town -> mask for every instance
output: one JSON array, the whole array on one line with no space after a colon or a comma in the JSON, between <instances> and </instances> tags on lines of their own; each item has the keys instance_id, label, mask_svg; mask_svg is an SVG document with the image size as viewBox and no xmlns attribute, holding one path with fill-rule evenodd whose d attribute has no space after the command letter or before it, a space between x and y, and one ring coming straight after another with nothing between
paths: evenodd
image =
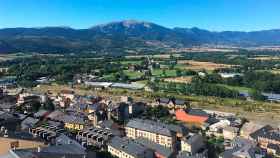
<instances>
[{"instance_id":1,"label":"town","mask_svg":"<svg viewBox=\"0 0 280 158\"><path fill-rule=\"evenodd\" d=\"M191 106L190 101L172 97L156 97L150 100L135 98L129 95L117 96L80 95L74 88L61 89L57 91L48 90L47 92L42 93L18 87L11 78L1 81L0 118L0 152L1 158L54 157L76 158L97 157L140 158L210 158L214 157L225 158L243 158L280 157L280 132L279 127L248 120L233 113L204 109ZM89 81L87 77L74 77L75 83L72 87L82 84L86 85L93 91L107 91L112 88L123 88L136 90L140 87L123 83L97 82Z\"/></svg>"},{"instance_id":2,"label":"town","mask_svg":"<svg viewBox=\"0 0 280 158\"><path fill-rule=\"evenodd\" d=\"M280 158L280 21L279 0L0 0L0 158Z\"/></svg>"}]
</instances>

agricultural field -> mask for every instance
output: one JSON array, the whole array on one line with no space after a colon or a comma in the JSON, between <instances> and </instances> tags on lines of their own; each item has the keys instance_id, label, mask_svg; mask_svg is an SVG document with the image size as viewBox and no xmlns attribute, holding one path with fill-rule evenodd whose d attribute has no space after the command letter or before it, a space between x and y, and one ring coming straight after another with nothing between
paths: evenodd
<instances>
[{"instance_id":1,"label":"agricultural field","mask_svg":"<svg viewBox=\"0 0 280 158\"><path fill-rule=\"evenodd\" d=\"M126 70L124 70L124 74L128 76L130 80L131 79L136 79L141 77L145 74L144 73L136 71Z\"/></svg>"},{"instance_id":2,"label":"agricultural field","mask_svg":"<svg viewBox=\"0 0 280 158\"><path fill-rule=\"evenodd\" d=\"M222 86L223 86L227 88L232 90L236 90L240 92L248 92L248 93L252 91L252 88L237 86L232 86L224 84L216 84Z\"/></svg>"},{"instance_id":3,"label":"agricultural field","mask_svg":"<svg viewBox=\"0 0 280 158\"><path fill-rule=\"evenodd\" d=\"M20 53L16 53L14 54L1 54L0 57L0 61L4 61L11 60L22 57L27 57L31 55L22 54Z\"/></svg>"},{"instance_id":4,"label":"agricultural field","mask_svg":"<svg viewBox=\"0 0 280 158\"><path fill-rule=\"evenodd\" d=\"M224 64L219 64L211 62L204 62L192 60L179 60L178 63L180 66L180 68L188 69L193 70L203 70L203 69L207 71L212 71L216 69L224 68L228 68L232 67L232 65ZM185 66L185 67L183 66L184 64Z\"/></svg>"},{"instance_id":5,"label":"agricultural field","mask_svg":"<svg viewBox=\"0 0 280 158\"><path fill-rule=\"evenodd\" d=\"M178 58L176 57L181 57L181 54L179 53L173 53L171 54L162 54L148 55L132 55L126 56L124 57L128 59L135 58L139 58L146 57L153 58L164 59L168 59L172 56Z\"/></svg>"},{"instance_id":6,"label":"agricultural field","mask_svg":"<svg viewBox=\"0 0 280 158\"><path fill-rule=\"evenodd\" d=\"M157 77L175 77L176 75L176 70L172 70L166 69L167 70L163 69L153 69L152 72L152 76Z\"/></svg>"},{"instance_id":7,"label":"agricultural field","mask_svg":"<svg viewBox=\"0 0 280 158\"><path fill-rule=\"evenodd\" d=\"M13 53L11 54L0 54L0 62L3 61L12 60L18 58L26 58L34 56L60 56L62 55L54 54L41 54L25 53Z\"/></svg>"},{"instance_id":8,"label":"agricultural field","mask_svg":"<svg viewBox=\"0 0 280 158\"><path fill-rule=\"evenodd\" d=\"M192 76L182 76L180 77L175 77L165 78L164 81L167 82L182 83L190 83L192 80Z\"/></svg>"},{"instance_id":9,"label":"agricultural field","mask_svg":"<svg viewBox=\"0 0 280 158\"><path fill-rule=\"evenodd\" d=\"M141 64L142 61L140 60L132 60L128 61L121 61L120 63L124 65L135 64Z\"/></svg>"},{"instance_id":10,"label":"agricultural field","mask_svg":"<svg viewBox=\"0 0 280 158\"><path fill-rule=\"evenodd\" d=\"M250 59L264 61L276 60L280 60L280 56L257 56L252 58L247 58Z\"/></svg>"}]
</instances>

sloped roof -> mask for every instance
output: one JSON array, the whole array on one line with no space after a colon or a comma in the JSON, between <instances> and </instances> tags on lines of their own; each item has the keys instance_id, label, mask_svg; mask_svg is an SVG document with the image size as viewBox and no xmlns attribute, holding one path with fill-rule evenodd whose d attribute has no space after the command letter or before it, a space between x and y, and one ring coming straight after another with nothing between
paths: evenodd
<instances>
[{"instance_id":1,"label":"sloped roof","mask_svg":"<svg viewBox=\"0 0 280 158\"><path fill-rule=\"evenodd\" d=\"M111 141L110 140L109 145L119 150L134 156L136 157L140 157L139 156L144 154L147 149L147 148L137 143L136 143L132 140L124 138L117 137L113 137Z\"/></svg>"},{"instance_id":2,"label":"sloped roof","mask_svg":"<svg viewBox=\"0 0 280 158\"><path fill-rule=\"evenodd\" d=\"M185 112L185 111L181 109L177 109L179 110L176 110L175 115L176 115L176 119L180 121L187 122L202 123L206 122L208 120L208 116L199 115L199 114L197 115L193 113L190 114Z\"/></svg>"},{"instance_id":3,"label":"sloped roof","mask_svg":"<svg viewBox=\"0 0 280 158\"><path fill-rule=\"evenodd\" d=\"M21 128L24 129L32 128L38 121L39 123L39 119L36 119L31 117L27 117L26 119L21 122Z\"/></svg>"},{"instance_id":4,"label":"sloped roof","mask_svg":"<svg viewBox=\"0 0 280 158\"><path fill-rule=\"evenodd\" d=\"M47 117L51 119L54 119L63 115L65 115L62 111L56 110L52 112L47 116Z\"/></svg>"},{"instance_id":5,"label":"sloped roof","mask_svg":"<svg viewBox=\"0 0 280 158\"><path fill-rule=\"evenodd\" d=\"M77 147L75 148L79 148L82 152L83 151L86 149L81 145L77 142L78 141L72 139L64 134L62 134L58 137L57 137L55 141L56 141L57 145L59 144L60 145L66 145L71 144L75 146Z\"/></svg>"},{"instance_id":6,"label":"sloped roof","mask_svg":"<svg viewBox=\"0 0 280 158\"><path fill-rule=\"evenodd\" d=\"M167 136L172 136L172 134L169 128L168 129L168 125L158 122L148 120L138 119L133 119L128 122L126 126L128 127L137 128L135 129L140 129L142 130L151 132L156 133Z\"/></svg>"},{"instance_id":7,"label":"sloped roof","mask_svg":"<svg viewBox=\"0 0 280 158\"><path fill-rule=\"evenodd\" d=\"M146 147L156 151L157 152L161 155L163 155L163 156L168 158L169 157L172 155L173 151L169 148L167 148L163 146L153 142L145 138L138 138L135 140L138 144L139 143Z\"/></svg>"},{"instance_id":8,"label":"sloped roof","mask_svg":"<svg viewBox=\"0 0 280 158\"><path fill-rule=\"evenodd\" d=\"M42 109L40 110L33 115L36 117L41 117L47 114L48 112L49 114L49 111Z\"/></svg>"},{"instance_id":9,"label":"sloped roof","mask_svg":"<svg viewBox=\"0 0 280 158\"><path fill-rule=\"evenodd\" d=\"M257 139L259 137L267 138L268 139L273 140L280 141L280 131L271 127L272 126L268 125L260 129L250 135L252 138Z\"/></svg>"}]
</instances>

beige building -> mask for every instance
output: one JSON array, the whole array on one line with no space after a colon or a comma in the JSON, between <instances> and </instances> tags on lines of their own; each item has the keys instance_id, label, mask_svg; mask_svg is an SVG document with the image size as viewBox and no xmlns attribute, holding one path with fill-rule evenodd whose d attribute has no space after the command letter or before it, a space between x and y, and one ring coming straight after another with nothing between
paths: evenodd
<instances>
[{"instance_id":1,"label":"beige building","mask_svg":"<svg viewBox=\"0 0 280 158\"><path fill-rule=\"evenodd\" d=\"M147 120L135 119L133 119L128 122L125 128L126 134L126 136L130 138L135 139L139 137L142 137L161 145L168 148L173 148L175 143L175 135L177 134L173 133L169 128L168 130L168 126L161 123Z\"/></svg>"},{"instance_id":2,"label":"beige building","mask_svg":"<svg viewBox=\"0 0 280 158\"><path fill-rule=\"evenodd\" d=\"M235 127L228 126L224 128L223 131L223 135L224 139L233 140L236 136L237 138L238 132L239 129Z\"/></svg>"},{"instance_id":3,"label":"beige building","mask_svg":"<svg viewBox=\"0 0 280 158\"><path fill-rule=\"evenodd\" d=\"M201 135L197 134L190 134L189 136L185 137L181 140L181 151L185 151L190 153L193 154L197 153L204 145L203 138Z\"/></svg>"}]
</instances>

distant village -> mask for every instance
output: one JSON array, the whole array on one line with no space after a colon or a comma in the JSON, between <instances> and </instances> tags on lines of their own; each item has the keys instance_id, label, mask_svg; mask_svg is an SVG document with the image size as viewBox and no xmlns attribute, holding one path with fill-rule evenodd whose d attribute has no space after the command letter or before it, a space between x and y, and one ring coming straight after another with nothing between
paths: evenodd
<instances>
[{"instance_id":1,"label":"distant village","mask_svg":"<svg viewBox=\"0 0 280 158\"><path fill-rule=\"evenodd\" d=\"M157 98L152 102L136 101L131 96L121 96L116 100L103 96L83 96L79 95L73 90L63 89L58 93L49 92L41 94L14 87L13 82L8 82L2 85L0 96L0 158L84 158L105 157L128 158L209 158L213 157L226 158L249 158L280 157L280 132L279 127L273 127L269 125L253 122L244 118L240 118L236 114L210 110L192 108L187 101L175 98ZM85 84L89 85L101 90L110 86L138 89L140 85L134 85L117 83L99 82L94 82L86 81ZM156 118L156 113L161 113L167 108L168 118L164 120L160 120ZM41 82L46 81L42 77ZM149 113L146 111L153 111Z\"/></svg>"}]
</instances>

